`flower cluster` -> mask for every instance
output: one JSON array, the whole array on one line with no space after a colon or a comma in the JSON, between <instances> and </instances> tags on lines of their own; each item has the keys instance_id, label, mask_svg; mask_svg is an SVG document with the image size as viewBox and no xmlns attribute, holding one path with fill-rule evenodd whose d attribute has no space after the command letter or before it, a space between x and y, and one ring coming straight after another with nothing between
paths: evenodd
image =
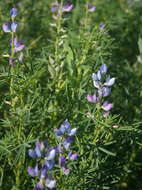
<instances>
[{"instance_id":1,"label":"flower cluster","mask_svg":"<svg viewBox=\"0 0 142 190\"><path fill-rule=\"evenodd\" d=\"M78 154L70 152L68 152L69 149L71 144L72 144L74 139L74 135L76 134L77 129L75 128L71 129L70 123L66 120L60 127L59 129L55 129L55 133L56 137L59 141L58 146L54 147L50 147L47 142L41 142L37 141L36 144L35 149L30 149L29 152L29 156L38 160L37 161L35 168L29 167L28 168L28 172L30 176L34 177L38 177L39 181L35 187L34 186L34 190L48 189L52 189L56 187L56 180L54 179L53 172L54 167L58 164L61 169L63 174L67 175L70 173L70 169L66 167L68 161L71 160L76 160L78 156Z\"/></svg>"},{"instance_id":2,"label":"flower cluster","mask_svg":"<svg viewBox=\"0 0 142 190\"><path fill-rule=\"evenodd\" d=\"M16 21L15 20L16 15L17 17L17 13L18 13L16 8L12 8L10 11L11 21L7 23L2 25L3 31L6 33L11 33L11 37L12 36L10 41L10 45L11 49L9 57L9 64L12 65L14 64L15 59L14 55L15 57L15 53L20 52L19 58L18 56L19 61L22 61L23 54L21 52L25 47L25 46L21 40L17 40L17 37L16 39L15 35L17 28L18 25Z\"/></svg>"},{"instance_id":3,"label":"flower cluster","mask_svg":"<svg viewBox=\"0 0 142 190\"><path fill-rule=\"evenodd\" d=\"M71 2L67 2L67 3L63 5L59 4L61 3L56 2L52 3L51 10L53 13L57 13L57 15L60 15L61 12L70 12L73 8L74 7L72 3ZM94 12L96 10L96 6L95 6L91 4L87 4L88 13L89 12Z\"/></svg>"},{"instance_id":4,"label":"flower cluster","mask_svg":"<svg viewBox=\"0 0 142 190\"><path fill-rule=\"evenodd\" d=\"M53 14L54 12L53 18L57 19L62 13L66 12L70 12L73 8L73 4L69 2L63 5L57 2L53 2L55 3L52 3L51 10Z\"/></svg>"},{"instance_id":5,"label":"flower cluster","mask_svg":"<svg viewBox=\"0 0 142 190\"><path fill-rule=\"evenodd\" d=\"M107 71L108 69L106 65L107 64L103 64L99 69L97 73L93 73L92 76L94 86L97 90L97 92L92 95L87 94L87 99L88 101L93 103L94 102L99 104L104 111L104 116L106 116L108 115L110 110L112 109L113 105L113 104L108 102L108 101L105 100L106 97L110 95L111 91L111 88L110 88L115 82L115 78L111 78L110 75L107 75Z\"/></svg>"},{"instance_id":6,"label":"flower cluster","mask_svg":"<svg viewBox=\"0 0 142 190\"><path fill-rule=\"evenodd\" d=\"M96 6L92 5L93 4L88 4L88 12L94 12L96 10Z\"/></svg>"}]
</instances>

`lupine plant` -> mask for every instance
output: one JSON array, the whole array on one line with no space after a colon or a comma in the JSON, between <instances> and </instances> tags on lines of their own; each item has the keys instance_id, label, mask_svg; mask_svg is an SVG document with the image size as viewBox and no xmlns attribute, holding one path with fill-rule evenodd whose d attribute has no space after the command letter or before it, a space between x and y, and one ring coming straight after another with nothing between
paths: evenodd
<instances>
[{"instance_id":1,"label":"lupine plant","mask_svg":"<svg viewBox=\"0 0 142 190\"><path fill-rule=\"evenodd\" d=\"M126 1L98 0L73 0L69 1L63 0L44 0L40 1L30 0L12 1L6 0L0 2L0 23L2 27L0 38L1 43L0 48L1 59L0 70L0 148L0 190L30 190L34 188L36 190L47 189L70 190L104 190L108 189L117 190L141 190L141 150L142 144L141 139L141 93L142 89L141 78L142 74L141 69L141 60L135 63L138 52L137 42L138 36L141 36L141 9L142 5L140 0L130 2ZM111 68L111 76L117 77L117 81L111 94L111 88L116 80L109 76L108 68ZM72 129L69 123L65 118L69 118L72 125L77 125L77 131L76 127ZM57 127L65 120L58 129ZM75 137L76 130L78 135ZM22 38L25 42L21 41Z\"/></svg>"},{"instance_id":2,"label":"lupine plant","mask_svg":"<svg viewBox=\"0 0 142 190\"><path fill-rule=\"evenodd\" d=\"M34 168L30 167L28 167L28 173L33 177L37 176L39 180L39 181L35 187L34 190L46 189L47 188L52 189L56 187L56 179L55 181L56 176L52 176L54 171L53 171L55 166L59 165L61 169L63 174L67 175L70 173L70 169L66 167L68 161L71 160L76 160L78 156L78 154L77 153L67 152L70 150L70 146L73 142L77 129L75 128L71 129L70 123L69 123L67 119L60 127L59 129L55 129L55 134L58 141L58 145L54 147L50 147L47 142L47 141L42 142L36 141L36 146L34 150L30 149L29 152L29 156L33 158L38 159L35 167ZM56 173L54 173L54 175L56 175Z\"/></svg>"},{"instance_id":3,"label":"lupine plant","mask_svg":"<svg viewBox=\"0 0 142 190\"><path fill-rule=\"evenodd\" d=\"M105 111L104 114L105 117L109 115L109 111L112 109L113 105L114 104L110 103L106 100L105 101L105 97L107 97L109 96L111 92L111 88L110 88L115 82L115 78L111 78L110 75L107 75L107 68L106 64L103 64L99 69L97 73L93 73L92 76L94 87L95 87L97 91L92 95L87 95L87 99L89 102L98 104L101 108Z\"/></svg>"}]
</instances>

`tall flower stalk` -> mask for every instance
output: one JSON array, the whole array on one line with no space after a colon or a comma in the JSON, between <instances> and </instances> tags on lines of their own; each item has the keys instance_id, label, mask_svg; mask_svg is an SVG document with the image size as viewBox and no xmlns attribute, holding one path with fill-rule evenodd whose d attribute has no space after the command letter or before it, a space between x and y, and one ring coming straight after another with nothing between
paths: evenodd
<instances>
[{"instance_id":1,"label":"tall flower stalk","mask_svg":"<svg viewBox=\"0 0 142 190\"><path fill-rule=\"evenodd\" d=\"M25 46L21 40L17 40L17 38L16 33L18 24L15 20L16 17L18 13L18 10L16 8L12 8L10 11L11 21L7 23L2 25L3 30L5 33L9 33L11 34L10 47L10 52L8 56L9 58L9 65L12 66L14 66L16 62L20 61L21 63L23 55L21 51L25 48ZM12 67L11 67L10 71L11 73L10 90L11 97L15 96L14 95L14 90L13 86L14 80L13 75L14 77L15 69Z\"/></svg>"}]
</instances>

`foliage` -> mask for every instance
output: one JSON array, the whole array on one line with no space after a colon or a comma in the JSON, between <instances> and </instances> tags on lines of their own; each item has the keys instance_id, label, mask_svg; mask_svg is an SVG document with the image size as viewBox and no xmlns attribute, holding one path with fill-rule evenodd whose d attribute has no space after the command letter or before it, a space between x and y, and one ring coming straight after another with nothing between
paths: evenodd
<instances>
[{"instance_id":1,"label":"foliage","mask_svg":"<svg viewBox=\"0 0 142 190\"><path fill-rule=\"evenodd\" d=\"M28 156L28 150L34 147L34 142L47 140L50 145L54 146L58 144L54 134L54 129L58 128L67 118L73 128L78 128L72 148L73 152L78 152L78 159L74 162L68 164L71 171L69 175L60 174L58 166L55 166L57 189L62 190L99 190L112 189L116 190L127 189L129 190L134 189L140 190L142 186L138 181L141 181L142 161L141 157L142 151L142 146L141 113L142 103L141 99L142 93L141 81L142 73L141 65L142 61L142 43L141 22L142 18L141 14L142 2L133 0L123 1L125 0L102 0L90 1L90 5L95 5L96 9L92 12L88 10L87 0L72 1L74 8L69 11L62 12L58 15L50 10L53 5L53 1L42 0L42 1L29 0L16 1L5 0L0 2L0 22L1 26L5 23L9 22L10 17L9 12L14 6L19 10L16 19L18 25L18 29L14 35L19 39L23 39L24 43L26 47L22 50L24 56L21 63L18 59L18 53L12 55L10 49L12 48L9 42L11 38L11 33L5 33L1 28L0 35L0 57L1 61L0 70L0 129L0 189L4 190L8 189L17 190L32 189L38 181L30 177L27 170L28 166L33 166L35 161ZM93 82L91 78L92 73L96 73L102 64L107 64L109 72L112 77L116 77L116 83L113 88L109 99L113 102L114 106L109 116L105 118L102 113L102 109L95 103L91 103L87 101L87 94L94 93ZM13 65L9 65L9 54L16 61ZM67 2L62 0L58 2L63 5Z\"/></svg>"}]
</instances>

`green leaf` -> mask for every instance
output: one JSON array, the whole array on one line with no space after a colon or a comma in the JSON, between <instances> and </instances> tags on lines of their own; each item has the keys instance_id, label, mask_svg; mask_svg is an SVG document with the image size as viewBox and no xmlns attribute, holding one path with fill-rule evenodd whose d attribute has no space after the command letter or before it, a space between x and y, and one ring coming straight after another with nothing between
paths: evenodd
<instances>
[{"instance_id":1,"label":"green leaf","mask_svg":"<svg viewBox=\"0 0 142 190\"><path fill-rule=\"evenodd\" d=\"M142 38L139 38L138 43L140 54L142 54Z\"/></svg>"},{"instance_id":2,"label":"green leaf","mask_svg":"<svg viewBox=\"0 0 142 190\"><path fill-rule=\"evenodd\" d=\"M98 148L98 149L103 152L107 154L112 156L116 156L116 153L111 152L106 149L105 149L101 147Z\"/></svg>"}]
</instances>

